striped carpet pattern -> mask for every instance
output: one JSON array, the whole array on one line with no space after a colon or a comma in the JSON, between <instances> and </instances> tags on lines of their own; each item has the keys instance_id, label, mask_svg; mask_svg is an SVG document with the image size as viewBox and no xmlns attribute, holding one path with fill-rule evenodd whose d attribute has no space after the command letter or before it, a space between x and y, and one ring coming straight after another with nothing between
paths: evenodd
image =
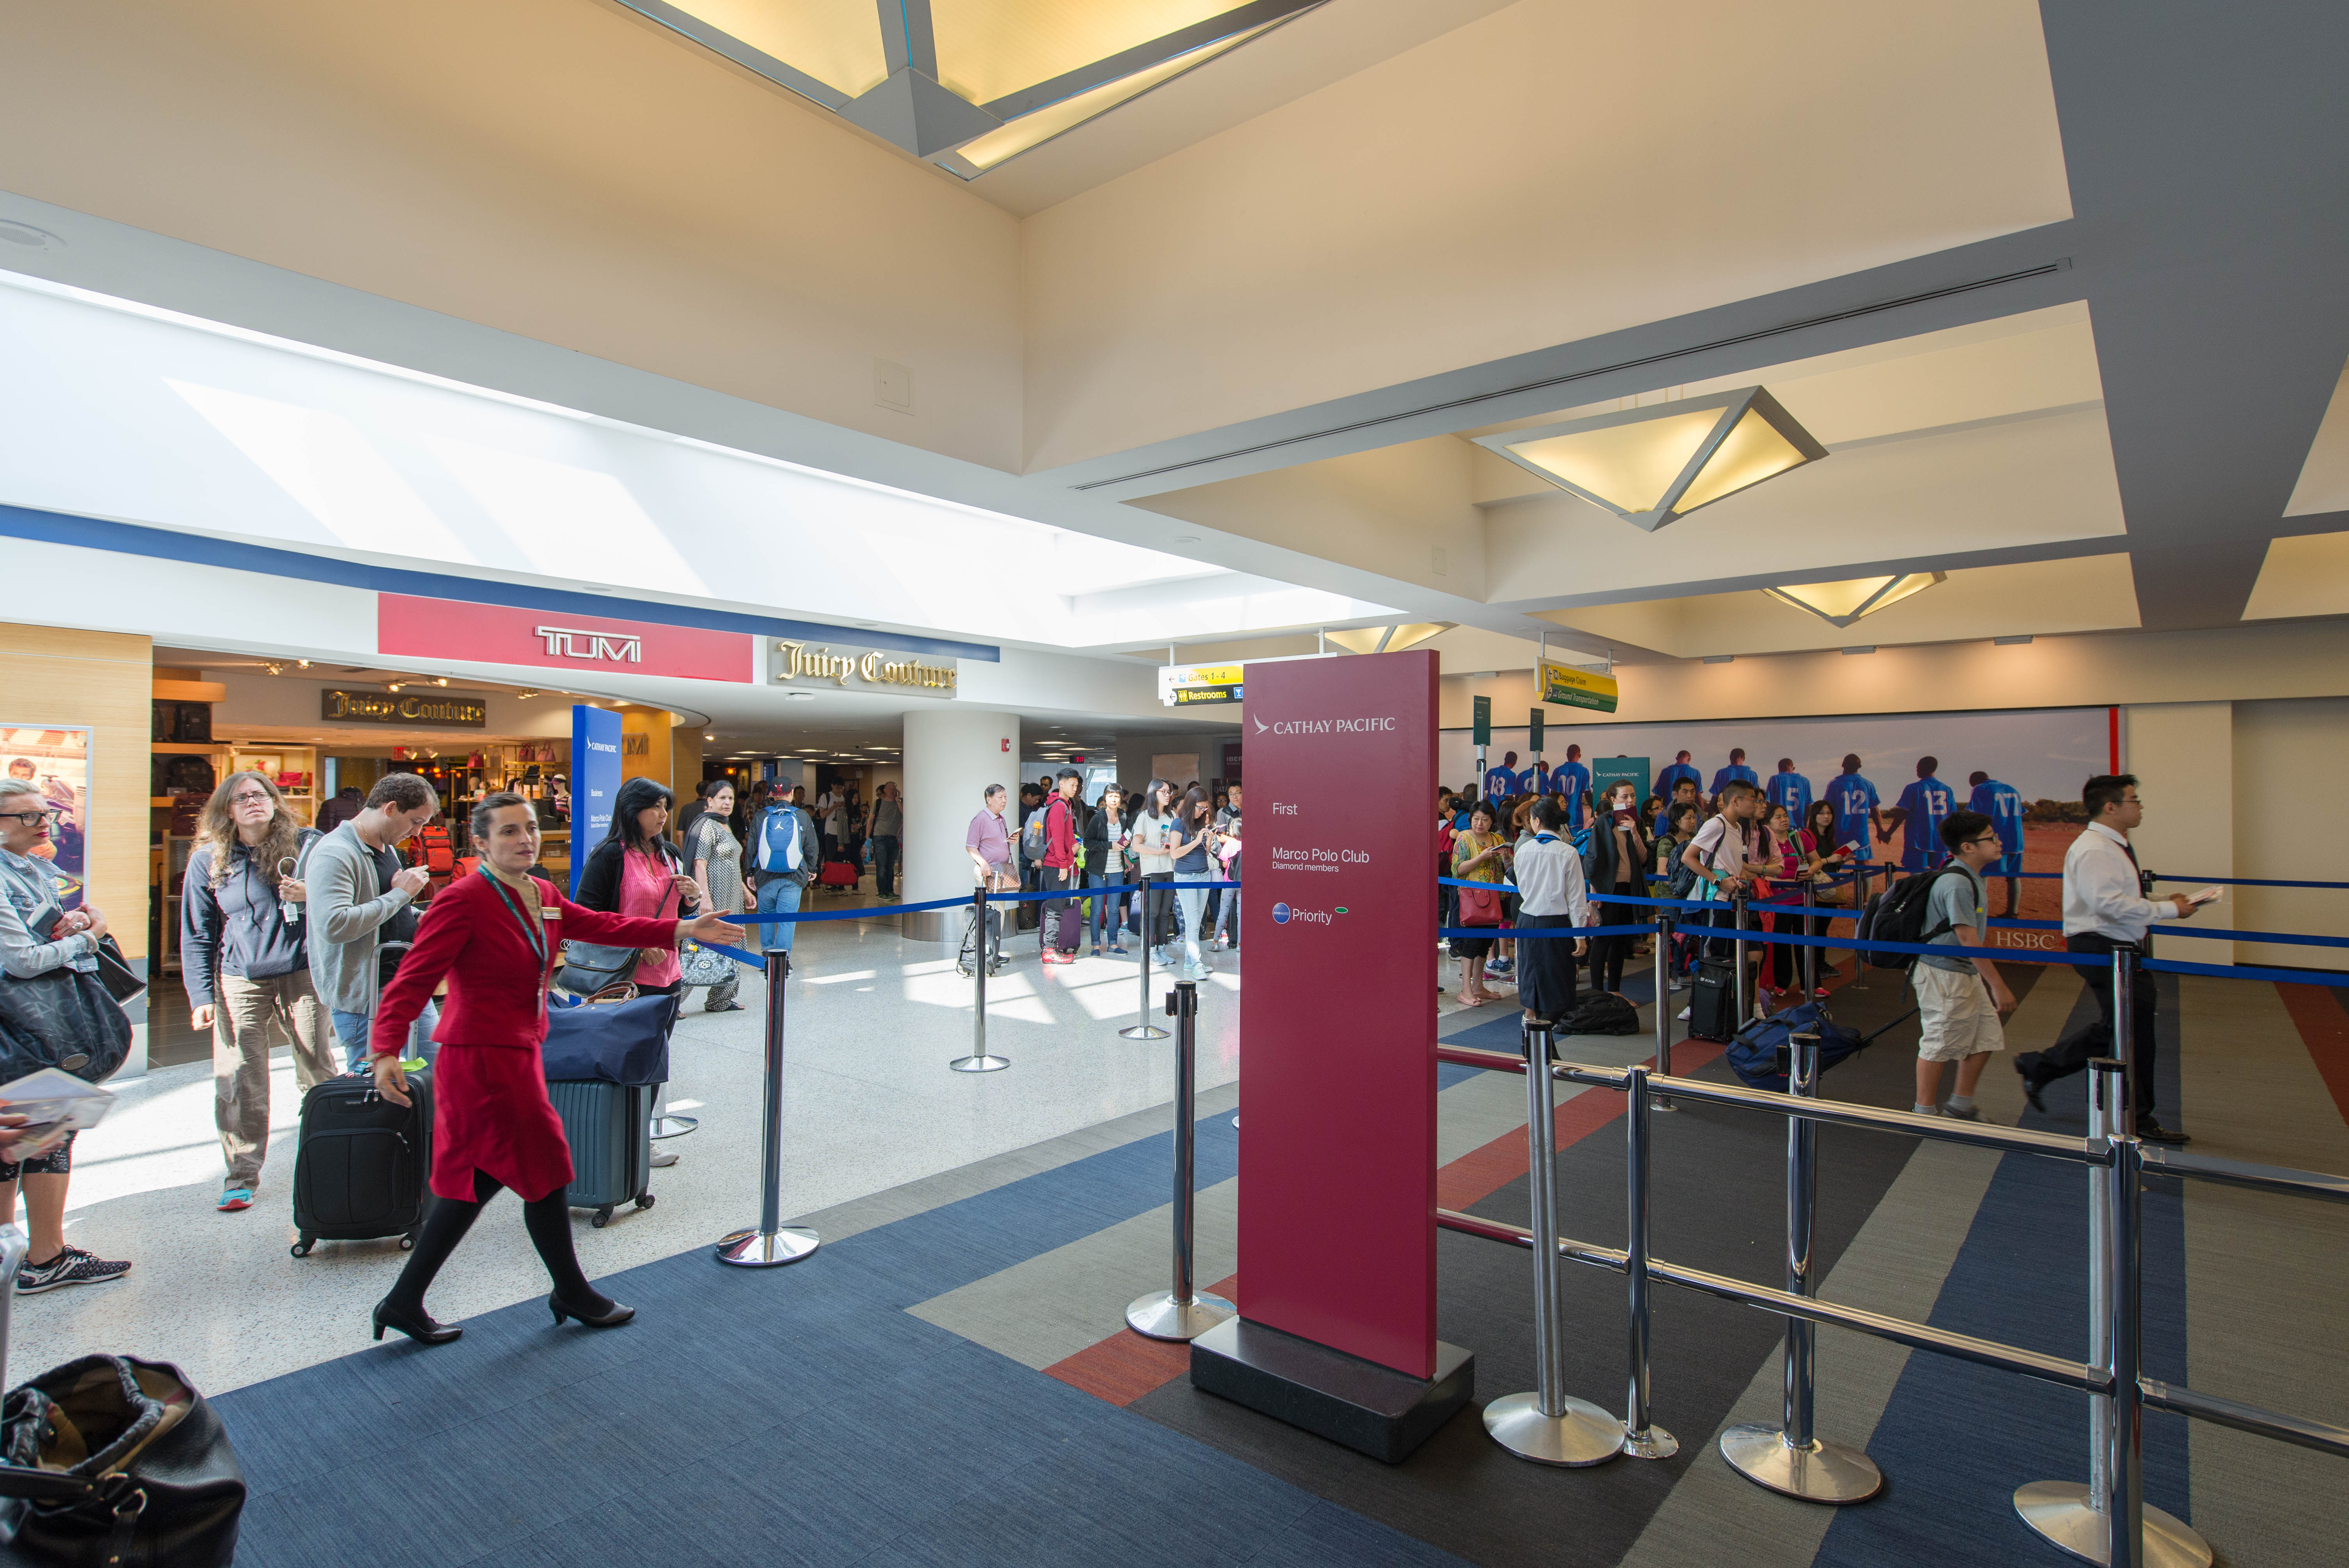
<instances>
[{"instance_id":1,"label":"striped carpet pattern","mask_svg":"<svg viewBox=\"0 0 2349 1568\"><path fill-rule=\"evenodd\" d=\"M2085 1397L1830 1328L1819 1336L1818 1431L1866 1449L1889 1477L1878 1500L1837 1511L1778 1498L1728 1470L1713 1445L1727 1425L1778 1416L1780 1319L1661 1286L1654 1321L1654 1416L1682 1441L1676 1459L1560 1472L1515 1460L1464 1411L1402 1465L1387 1467L1190 1388L1185 1351L1123 1331L1124 1304L1168 1280L1171 1158L1164 1109L1123 1119L808 1217L826 1239L814 1259L772 1274L721 1270L697 1250L604 1282L642 1315L618 1332L557 1331L534 1303L470 1321L465 1340L438 1351L389 1343L220 1398L252 1483L241 1564L359 1565L1113 1563L1177 1553L1212 1563L1680 1565L1723 1557L1754 1568L2062 1562L2011 1511L2016 1485L2086 1476ZM2087 1184L2077 1166L1824 1128L1817 1259L1827 1297L2072 1357L2085 1352ZM2147 1371L2201 1389L2333 1420L2349 1419L2349 1216L2335 1207L2168 1181L2151 1182L2145 1201ZM2164 978L2161 1107L2212 1154L2349 1171L2349 1016L2338 989ZM2209 1533L2223 1562L2313 1567L2338 1562L2338 1462L2240 1434L2148 1417L2147 1496ZM1659 1257L1775 1284L1782 1273L1785 1123L1774 1117L1688 1103L1655 1119L1654 1245ZM1523 1078L1447 1067L1439 1073L1441 1202L1520 1224L1530 1213ZM1533 1387L1532 1262L1522 1251L1446 1232L1440 1238L1440 1334L1477 1352L1479 1402ZM1625 1202L1622 1097L1559 1085L1557 1184L1567 1233L1620 1246ZM1199 1282L1237 1294L1236 1093L1203 1094L1196 1128ZM1566 1279L1569 1391L1619 1409L1625 1384L1622 1281L1578 1268ZM2068 970L2017 965L2011 1050L2044 1047L2093 1013ZM1832 1097L1904 1109L1912 1098L1913 1020L1832 1072ZM1980 1095L1992 1120L2059 1130L2085 1126L2076 1078L2033 1113L2000 1062ZM1865 1030L1908 1006L1904 977L1876 971L1836 982L1836 1016ZM1514 1049L1515 1013L1500 1007L1444 1019L1449 1040ZM1565 1041L1573 1059L1623 1064L1653 1048L1650 1034ZM1674 1053L1677 1072L1724 1078L1718 1045L1690 1040Z\"/></svg>"}]
</instances>

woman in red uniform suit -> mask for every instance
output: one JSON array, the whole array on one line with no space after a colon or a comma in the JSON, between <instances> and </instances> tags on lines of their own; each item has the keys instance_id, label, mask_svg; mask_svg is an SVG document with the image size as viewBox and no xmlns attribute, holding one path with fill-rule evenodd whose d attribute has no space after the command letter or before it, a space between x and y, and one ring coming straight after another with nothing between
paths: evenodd
<instances>
[{"instance_id":1,"label":"woman in red uniform suit","mask_svg":"<svg viewBox=\"0 0 2349 1568\"><path fill-rule=\"evenodd\" d=\"M547 1300L558 1326L568 1316L595 1326L617 1326L634 1314L591 1288L575 1257L564 1194L574 1171L562 1125L546 1095L540 1048L547 1032L547 989L564 937L625 947L674 946L686 935L706 944L740 944L744 932L713 914L691 921L627 917L585 909L563 898L549 882L528 875L541 844L535 808L517 793L487 795L471 815L472 838L483 859L480 873L459 879L433 900L380 1005L369 1037L376 1085L388 1099L410 1104L398 1057L416 1017L445 975L450 988L438 1029L430 1188L436 1198L393 1291L373 1311L375 1338L393 1327L427 1345L454 1340L462 1329L440 1324L424 1310L424 1293L487 1202L503 1186L524 1197L524 1223L554 1285Z\"/></svg>"}]
</instances>

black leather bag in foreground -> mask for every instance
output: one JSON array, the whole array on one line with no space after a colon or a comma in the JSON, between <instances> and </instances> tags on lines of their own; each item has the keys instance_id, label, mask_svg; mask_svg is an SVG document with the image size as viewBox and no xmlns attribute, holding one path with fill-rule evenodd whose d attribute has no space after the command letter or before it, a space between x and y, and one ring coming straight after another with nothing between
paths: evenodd
<instances>
[{"instance_id":1,"label":"black leather bag in foreground","mask_svg":"<svg viewBox=\"0 0 2349 1568\"><path fill-rule=\"evenodd\" d=\"M131 1025L122 1006L115 1001L98 975L62 966L35 976L0 978L0 1082L10 1082L45 1068L57 1068L90 1082L101 1082L122 1065L131 1041Z\"/></svg>"},{"instance_id":2,"label":"black leather bag in foreground","mask_svg":"<svg viewBox=\"0 0 2349 1568\"><path fill-rule=\"evenodd\" d=\"M174 1366L117 1357L93 1356L68 1362L9 1392L0 1408L0 1538L10 1562L93 1568L230 1568L246 1490L233 1450L216 1413Z\"/></svg>"}]
</instances>

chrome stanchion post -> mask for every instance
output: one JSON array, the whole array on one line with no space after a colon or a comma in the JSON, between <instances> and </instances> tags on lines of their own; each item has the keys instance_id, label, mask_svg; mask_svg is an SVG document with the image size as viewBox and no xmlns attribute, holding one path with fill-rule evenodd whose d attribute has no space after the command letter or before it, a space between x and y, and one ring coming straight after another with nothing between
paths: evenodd
<instances>
[{"instance_id":1,"label":"chrome stanchion post","mask_svg":"<svg viewBox=\"0 0 2349 1568\"><path fill-rule=\"evenodd\" d=\"M1868 903L1868 862L1859 861L1854 864L1854 886L1852 911L1855 943L1857 939L1858 923ZM1852 989L1865 990L1868 965L1866 954L1855 946L1850 952L1854 968Z\"/></svg>"},{"instance_id":2,"label":"chrome stanchion post","mask_svg":"<svg viewBox=\"0 0 2349 1568\"><path fill-rule=\"evenodd\" d=\"M2142 1568L2146 1562L2142 1463L2143 1398L2139 1381L2142 1346L2141 1276L2141 1146L2134 1137L2132 1100L2125 1100L2112 1143L2113 1160L2106 1196L2106 1314L2111 1394L2103 1499L2108 1542L2106 1561L2112 1568ZM2124 1074L2126 1096L2134 1072Z\"/></svg>"},{"instance_id":3,"label":"chrome stanchion post","mask_svg":"<svg viewBox=\"0 0 2349 1568\"><path fill-rule=\"evenodd\" d=\"M790 970L789 954L778 949L765 954L766 1004L763 1102L761 1217L758 1228L730 1233L716 1245L719 1262L747 1267L768 1267L794 1263L814 1253L820 1241L814 1230L781 1225L782 1077L785 1028L785 978Z\"/></svg>"},{"instance_id":4,"label":"chrome stanchion post","mask_svg":"<svg viewBox=\"0 0 2349 1568\"><path fill-rule=\"evenodd\" d=\"M1654 951L1654 1024L1657 1052L1653 1076L1668 1079L1671 1075L1671 1039L1674 1012L1669 1006L1671 944L1674 933L1670 913L1659 910ZM1652 1109L1667 1112L1677 1110L1670 1097L1660 1095L1653 1103Z\"/></svg>"},{"instance_id":5,"label":"chrome stanchion post","mask_svg":"<svg viewBox=\"0 0 2349 1568\"><path fill-rule=\"evenodd\" d=\"M26 1232L10 1219L0 1221L0 1387L6 1387L13 1300L16 1295L16 1277L28 1253L29 1242Z\"/></svg>"},{"instance_id":6,"label":"chrome stanchion post","mask_svg":"<svg viewBox=\"0 0 2349 1568\"><path fill-rule=\"evenodd\" d=\"M1627 1274L1629 1292L1629 1387L1622 1452L1635 1458L1663 1459L1676 1455L1680 1446L1672 1434L1651 1423L1650 1406L1651 1281L1649 1272L1650 1108L1649 1070L1635 1065L1630 1068L1627 1085L1628 1217Z\"/></svg>"},{"instance_id":7,"label":"chrome stanchion post","mask_svg":"<svg viewBox=\"0 0 2349 1568\"><path fill-rule=\"evenodd\" d=\"M2112 1403L2108 1394L2090 1395L2088 1485L2057 1481L2029 1482L2013 1492L2013 1505L2021 1520L2052 1544L2085 1562L2103 1565L2109 1562L2111 1525L2106 1512L2113 1434ZM2113 1375L2109 1216L2115 1171L2106 1164L2089 1165L2089 1365ZM2148 1506L2142 1508L2145 1562L2152 1568L2210 1568L2214 1555L2207 1542L2191 1528L2163 1511ZM2118 1060L2102 1059L2089 1063L2089 1138L2108 1140L2114 1138L2125 1078Z\"/></svg>"},{"instance_id":8,"label":"chrome stanchion post","mask_svg":"<svg viewBox=\"0 0 2349 1568\"><path fill-rule=\"evenodd\" d=\"M1140 999L1136 1025L1119 1030L1120 1037L1133 1040L1154 1040L1167 1037L1167 1032L1150 1022L1151 954L1154 924L1149 895L1151 886L1146 878L1138 884L1142 930L1140 944Z\"/></svg>"},{"instance_id":9,"label":"chrome stanchion post","mask_svg":"<svg viewBox=\"0 0 2349 1568\"><path fill-rule=\"evenodd\" d=\"M950 1070L966 1073L987 1073L1009 1067L1008 1058L989 1054L987 1045L987 984L989 965L987 935L988 901L984 885L975 890L971 915L973 923L974 1034L971 1054L949 1062Z\"/></svg>"},{"instance_id":10,"label":"chrome stanchion post","mask_svg":"<svg viewBox=\"0 0 2349 1568\"><path fill-rule=\"evenodd\" d=\"M2138 1043L2136 1038L2133 1001L2139 950L2134 943L2116 943L2111 954L2114 1055L2122 1064L2124 1085L2120 1104L2111 1126L2115 1135L2135 1136L2138 1094Z\"/></svg>"},{"instance_id":11,"label":"chrome stanchion post","mask_svg":"<svg viewBox=\"0 0 2349 1568\"><path fill-rule=\"evenodd\" d=\"M1171 1291L1147 1294L1128 1305L1127 1325L1136 1333L1159 1340L1189 1341L1236 1314L1232 1301L1195 1292L1194 1263L1195 1187L1195 1144L1197 991L1195 981L1179 981L1166 998L1166 1011L1176 1019L1176 1072L1174 1138L1173 1279Z\"/></svg>"},{"instance_id":12,"label":"chrome stanchion post","mask_svg":"<svg viewBox=\"0 0 2349 1568\"><path fill-rule=\"evenodd\" d=\"M1565 1349L1563 1340L1562 1283L1555 1188L1555 1110L1551 1071L1553 1031L1547 1019L1526 1025L1531 1223L1535 1265L1536 1392L1510 1395L1492 1401L1483 1413L1485 1429L1496 1442L1518 1457L1553 1466L1579 1467L1601 1463L1623 1450L1625 1428L1596 1405L1563 1393Z\"/></svg>"},{"instance_id":13,"label":"chrome stanchion post","mask_svg":"<svg viewBox=\"0 0 2349 1568\"><path fill-rule=\"evenodd\" d=\"M1743 1475L1765 1488L1802 1500L1834 1504L1861 1501L1880 1491L1884 1479L1876 1465L1860 1449L1816 1438L1813 1429L1816 1324L1790 1316L1785 1328L1784 1421L1776 1428L1764 1423L1740 1424L1723 1432L1719 1444L1723 1459ZM1816 1124L1802 1117L1788 1118L1786 1291L1806 1297L1816 1294L1812 1251L1816 1203ZM1816 1098L1819 1043L1816 1031L1793 1036L1788 1090L1797 1098Z\"/></svg>"},{"instance_id":14,"label":"chrome stanchion post","mask_svg":"<svg viewBox=\"0 0 2349 1568\"><path fill-rule=\"evenodd\" d=\"M1747 971L1747 944L1745 936L1746 894L1741 891L1731 896L1733 926L1733 951L1734 971L1733 992L1736 1012L1736 1028L1742 1029L1751 1016L1753 1003Z\"/></svg>"}]
</instances>

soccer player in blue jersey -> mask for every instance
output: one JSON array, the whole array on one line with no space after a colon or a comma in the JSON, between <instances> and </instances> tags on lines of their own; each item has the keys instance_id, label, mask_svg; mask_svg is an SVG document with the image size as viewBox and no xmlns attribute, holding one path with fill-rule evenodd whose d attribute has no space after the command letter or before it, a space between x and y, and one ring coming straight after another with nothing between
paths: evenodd
<instances>
[{"instance_id":1,"label":"soccer player in blue jersey","mask_svg":"<svg viewBox=\"0 0 2349 1568\"><path fill-rule=\"evenodd\" d=\"M1945 861L1949 853L1940 841L1940 828L1956 808L1953 791L1935 776L1939 759L1930 756L1918 759L1915 780L1906 788L1896 805L1904 812L1904 845L1901 864L1904 872L1921 872Z\"/></svg>"},{"instance_id":2,"label":"soccer player in blue jersey","mask_svg":"<svg viewBox=\"0 0 2349 1568\"><path fill-rule=\"evenodd\" d=\"M1486 770L1483 782L1483 795L1485 799L1497 802L1507 798L1516 792L1516 753L1510 751L1506 753L1501 764Z\"/></svg>"},{"instance_id":3,"label":"soccer player in blue jersey","mask_svg":"<svg viewBox=\"0 0 2349 1568\"><path fill-rule=\"evenodd\" d=\"M1685 749L1677 753L1675 761L1659 772L1654 786L1657 793L1666 800L1669 806L1679 780L1685 779L1701 789L1702 782L1701 774L1690 764L1691 753Z\"/></svg>"},{"instance_id":4,"label":"soccer player in blue jersey","mask_svg":"<svg viewBox=\"0 0 2349 1568\"><path fill-rule=\"evenodd\" d=\"M1737 781L1753 785L1759 789L1760 782L1756 772L1745 763L1746 752L1742 748L1733 748L1728 765L1716 771L1712 783L1711 793L1716 799L1728 783Z\"/></svg>"},{"instance_id":5,"label":"soccer player in blue jersey","mask_svg":"<svg viewBox=\"0 0 2349 1568\"><path fill-rule=\"evenodd\" d=\"M1578 830L1587 820L1586 799L1591 788L1591 772L1580 760L1582 753L1579 745L1568 745L1566 760L1553 769L1547 792L1564 797L1569 827Z\"/></svg>"},{"instance_id":6,"label":"soccer player in blue jersey","mask_svg":"<svg viewBox=\"0 0 2349 1568\"><path fill-rule=\"evenodd\" d=\"M1785 807L1791 821L1800 823L1806 820L1806 814L1813 798L1812 786L1806 777L1795 771L1792 758L1780 758L1777 765L1777 770L1768 780L1765 795L1770 805Z\"/></svg>"},{"instance_id":7,"label":"soccer player in blue jersey","mask_svg":"<svg viewBox=\"0 0 2349 1568\"><path fill-rule=\"evenodd\" d=\"M1875 831L1880 799L1874 784L1860 774L1861 760L1857 754L1847 754L1841 762L1842 772L1827 788L1826 799L1834 805L1837 814L1836 839L1838 846L1857 843L1856 859L1863 861L1874 860Z\"/></svg>"},{"instance_id":8,"label":"soccer player in blue jersey","mask_svg":"<svg viewBox=\"0 0 2349 1568\"><path fill-rule=\"evenodd\" d=\"M2019 911L2019 877L2023 861L2023 802L2020 791L1978 769L1970 776L1971 790L1967 809L1991 819L2004 852L1983 870L1983 877L2003 876L2006 880L2007 900L2006 917L2013 918Z\"/></svg>"}]
</instances>

